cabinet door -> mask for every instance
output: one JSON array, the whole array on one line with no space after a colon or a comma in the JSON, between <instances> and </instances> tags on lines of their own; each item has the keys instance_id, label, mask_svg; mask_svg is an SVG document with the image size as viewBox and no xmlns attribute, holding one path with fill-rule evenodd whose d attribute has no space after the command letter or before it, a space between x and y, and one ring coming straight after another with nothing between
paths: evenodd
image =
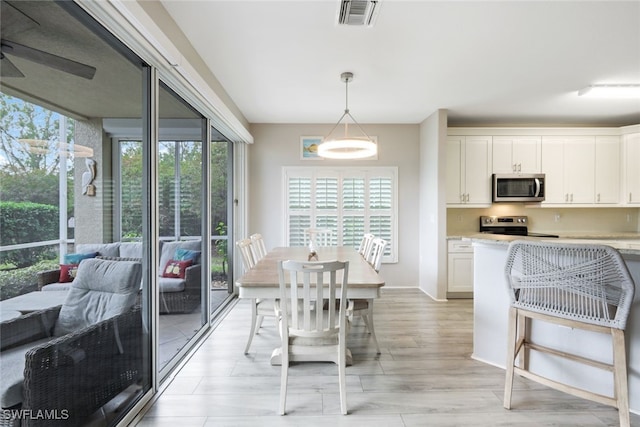
<instances>
[{"instance_id":1,"label":"cabinet door","mask_svg":"<svg viewBox=\"0 0 640 427\"><path fill-rule=\"evenodd\" d=\"M640 134L624 135L625 155L625 191L624 202L630 204L640 204Z\"/></svg>"},{"instance_id":2,"label":"cabinet door","mask_svg":"<svg viewBox=\"0 0 640 427\"><path fill-rule=\"evenodd\" d=\"M464 137L448 137L446 149L447 150L446 189L446 204L460 204L464 202L462 192L463 194L462 183L463 159Z\"/></svg>"},{"instance_id":3,"label":"cabinet door","mask_svg":"<svg viewBox=\"0 0 640 427\"><path fill-rule=\"evenodd\" d=\"M620 140L618 136L597 136L595 146L595 203L600 204L617 204L620 200Z\"/></svg>"},{"instance_id":4,"label":"cabinet door","mask_svg":"<svg viewBox=\"0 0 640 427\"><path fill-rule=\"evenodd\" d=\"M467 136L465 139L465 164L464 168L465 172L464 180L467 203L483 204L487 204L491 203L491 146L492 136L473 137Z\"/></svg>"},{"instance_id":5,"label":"cabinet door","mask_svg":"<svg viewBox=\"0 0 640 427\"><path fill-rule=\"evenodd\" d=\"M493 137L492 152L493 173L512 173L516 172L516 166L512 158L512 152L513 138L509 137Z\"/></svg>"},{"instance_id":6,"label":"cabinet door","mask_svg":"<svg viewBox=\"0 0 640 427\"><path fill-rule=\"evenodd\" d=\"M594 203L595 199L595 137L570 137L565 141L564 148L564 187L569 203Z\"/></svg>"},{"instance_id":7,"label":"cabinet door","mask_svg":"<svg viewBox=\"0 0 640 427\"><path fill-rule=\"evenodd\" d=\"M514 140L512 149L513 155L512 154L513 162L517 168L517 173L540 173L541 169L541 137L519 137Z\"/></svg>"},{"instance_id":8,"label":"cabinet door","mask_svg":"<svg viewBox=\"0 0 640 427\"><path fill-rule=\"evenodd\" d=\"M545 203L554 204L565 203L564 178L564 140L561 138L545 137L542 140L542 171L545 175Z\"/></svg>"},{"instance_id":9,"label":"cabinet door","mask_svg":"<svg viewBox=\"0 0 640 427\"><path fill-rule=\"evenodd\" d=\"M473 292L473 253L450 253L448 256L448 292Z\"/></svg>"}]
</instances>

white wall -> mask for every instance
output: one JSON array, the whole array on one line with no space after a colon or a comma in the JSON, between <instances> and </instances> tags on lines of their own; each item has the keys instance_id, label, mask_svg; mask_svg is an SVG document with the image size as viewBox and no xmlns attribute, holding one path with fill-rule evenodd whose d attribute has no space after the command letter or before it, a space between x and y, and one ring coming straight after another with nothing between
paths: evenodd
<instances>
[{"instance_id":1,"label":"white wall","mask_svg":"<svg viewBox=\"0 0 640 427\"><path fill-rule=\"evenodd\" d=\"M368 134L377 137L379 149L378 160L343 161L329 160L306 161L300 159L299 141L301 136L326 135L334 125L302 124L252 124L250 130L254 138L254 144L248 146L249 172L249 233L262 233L268 248L285 245L284 239L284 217L282 171L282 166L394 166L398 167L398 225L398 262L394 264L383 264L381 271L388 287L417 287L419 265L418 216L420 194L419 185L419 125L362 125Z\"/></svg>"},{"instance_id":2,"label":"white wall","mask_svg":"<svg viewBox=\"0 0 640 427\"><path fill-rule=\"evenodd\" d=\"M446 208L446 173L445 169L446 159L447 114L446 110L438 110L420 124L420 207L419 232L417 237L420 241L419 288L436 300L445 300L447 287Z\"/></svg>"}]
</instances>

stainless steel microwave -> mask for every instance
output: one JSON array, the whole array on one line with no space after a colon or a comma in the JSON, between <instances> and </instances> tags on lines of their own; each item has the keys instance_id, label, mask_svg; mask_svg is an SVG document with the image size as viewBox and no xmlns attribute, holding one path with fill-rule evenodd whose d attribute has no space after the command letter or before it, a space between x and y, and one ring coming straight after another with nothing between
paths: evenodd
<instances>
[{"instance_id":1,"label":"stainless steel microwave","mask_svg":"<svg viewBox=\"0 0 640 427\"><path fill-rule=\"evenodd\" d=\"M492 198L493 202L540 202L545 200L545 174L492 174Z\"/></svg>"}]
</instances>

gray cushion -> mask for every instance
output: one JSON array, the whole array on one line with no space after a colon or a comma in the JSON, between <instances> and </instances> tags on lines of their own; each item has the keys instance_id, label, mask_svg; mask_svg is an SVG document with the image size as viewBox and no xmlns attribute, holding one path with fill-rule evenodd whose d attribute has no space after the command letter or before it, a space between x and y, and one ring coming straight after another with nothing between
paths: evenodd
<instances>
[{"instance_id":1,"label":"gray cushion","mask_svg":"<svg viewBox=\"0 0 640 427\"><path fill-rule=\"evenodd\" d=\"M60 336L78 330L128 311L135 303L141 280L142 268L141 263L129 261L114 261L98 259L89 259L83 261L79 266L77 275L67 295L54 329L54 336Z\"/></svg>"},{"instance_id":2,"label":"gray cushion","mask_svg":"<svg viewBox=\"0 0 640 427\"><path fill-rule=\"evenodd\" d=\"M176 292L180 292L184 291L185 287L185 280L180 278L169 278L161 277L158 279L159 291L161 293Z\"/></svg>"},{"instance_id":3,"label":"gray cushion","mask_svg":"<svg viewBox=\"0 0 640 427\"><path fill-rule=\"evenodd\" d=\"M41 291L67 291L71 288L72 284L72 282L68 282L62 283L57 282L55 283L48 284L42 287Z\"/></svg>"},{"instance_id":4,"label":"gray cushion","mask_svg":"<svg viewBox=\"0 0 640 427\"><path fill-rule=\"evenodd\" d=\"M159 268L159 274L161 275L164 268L170 260L172 260L175 254L176 249L181 248L190 250L201 251L201 241L199 240L197 241L183 241L163 242L161 250L161 254Z\"/></svg>"},{"instance_id":5,"label":"gray cushion","mask_svg":"<svg viewBox=\"0 0 640 427\"><path fill-rule=\"evenodd\" d=\"M75 246L76 251L80 253L93 252L98 252L102 256L110 256L115 257L119 256L119 248L121 244L119 241L114 243L103 243L83 244L79 244Z\"/></svg>"},{"instance_id":6,"label":"gray cushion","mask_svg":"<svg viewBox=\"0 0 640 427\"><path fill-rule=\"evenodd\" d=\"M25 354L32 348L40 344L50 341L49 337L0 352L0 378L3 378L0 382L0 406L3 408L8 408L16 405L22 402L23 398L22 393L24 379L25 359Z\"/></svg>"},{"instance_id":7,"label":"gray cushion","mask_svg":"<svg viewBox=\"0 0 640 427\"><path fill-rule=\"evenodd\" d=\"M127 258L142 258L143 254L143 248L141 242L121 242L119 249L119 256Z\"/></svg>"}]
</instances>

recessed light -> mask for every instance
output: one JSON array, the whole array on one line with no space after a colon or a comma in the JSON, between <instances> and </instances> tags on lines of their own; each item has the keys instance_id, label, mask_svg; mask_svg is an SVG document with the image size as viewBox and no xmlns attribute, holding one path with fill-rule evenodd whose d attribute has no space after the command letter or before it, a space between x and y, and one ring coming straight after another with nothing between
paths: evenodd
<instances>
[{"instance_id":1,"label":"recessed light","mask_svg":"<svg viewBox=\"0 0 640 427\"><path fill-rule=\"evenodd\" d=\"M597 85L592 85L578 91L578 95L580 96L596 98L607 98L630 99L636 98L640 100L640 84L595 84Z\"/></svg>"}]
</instances>

